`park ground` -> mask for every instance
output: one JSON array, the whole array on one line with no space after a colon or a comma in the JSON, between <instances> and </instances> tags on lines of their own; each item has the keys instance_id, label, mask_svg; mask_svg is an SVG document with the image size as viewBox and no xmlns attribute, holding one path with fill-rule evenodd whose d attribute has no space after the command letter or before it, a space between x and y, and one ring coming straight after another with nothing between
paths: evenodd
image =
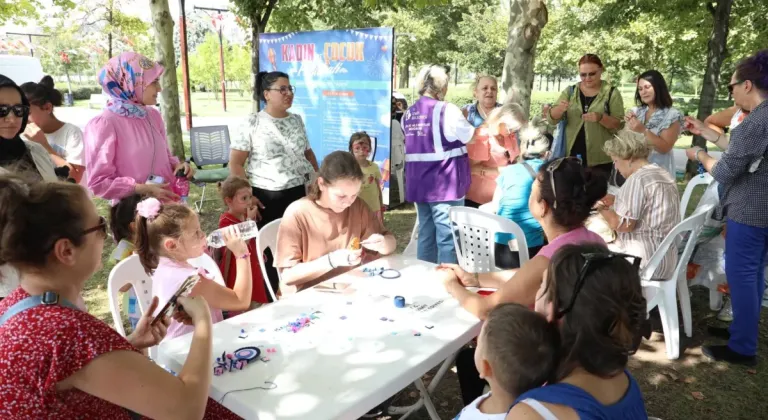
<instances>
[{"instance_id":1,"label":"park ground","mask_svg":"<svg viewBox=\"0 0 768 420\"><path fill-rule=\"evenodd\" d=\"M768 371L762 370L763 363L752 369L707 361L701 354L701 345L707 341L706 326L717 322L708 305L708 291L694 287L692 302L694 332L692 338L681 337L681 359L673 361L667 360L660 326L656 326L651 340L645 340L638 353L631 358L629 367L641 386L649 415L669 420L699 419L703 420L768 418L768 399L760 397L768 383ZM105 244L103 256L104 266L86 284L85 297L90 313L107 323L112 324L106 288L108 274L114 264L109 257L114 245L109 239ZM454 370L446 375L434 395L434 402L442 419L452 419L462 407L457 379ZM394 232L398 242L398 252L402 251L409 239L415 219L415 211L411 205L406 204L385 213L385 223L388 229ZM219 215L223 208L214 188L210 187L206 192L207 200L200 218L204 232L217 229ZM759 334L759 356L763 361L768 355L768 327L764 315ZM412 385L400 393L395 400L396 405L406 405L416 400L418 395ZM101 215L108 216L109 203L96 198L95 202ZM201 189L193 185L189 202L199 199ZM419 420L429 418L424 408L410 417ZM698 190L691 202L696 203L703 190ZM428 384L436 368L424 379ZM686 184L680 181L681 194ZM382 419L397 419L385 415Z\"/></svg>"}]
</instances>

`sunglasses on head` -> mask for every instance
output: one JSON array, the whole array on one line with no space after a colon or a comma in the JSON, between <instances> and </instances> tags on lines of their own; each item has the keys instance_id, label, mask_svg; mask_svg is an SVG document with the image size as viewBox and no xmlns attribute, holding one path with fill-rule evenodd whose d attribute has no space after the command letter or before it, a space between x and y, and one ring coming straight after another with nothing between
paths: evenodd
<instances>
[{"instance_id":1,"label":"sunglasses on head","mask_svg":"<svg viewBox=\"0 0 768 420\"><path fill-rule=\"evenodd\" d=\"M742 84L746 81L739 81L728 85L727 87L729 94L731 94L732 95L734 91L734 87L738 85Z\"/></svg>"},{"instance_id":2,"label":"sunglasses on head","mask_svg":"<svg viewBox=\"0 0 768 420\"><path fill-rule=\"evenodd\" d=\"M588 273L597 266L611 260L616 258L633 259L632 266L634 270L639 271L642 258L626 254L609 252L605 253L582 253L581 256L585 260L575 284L574 289L568 304L561 310L556 313L556 320L561 318L572 310L577 296L582 288Z\"/></svg>"},{"instance_id":3,"label":"sunglasses on head","mask_svg":"<svg viewBox=\"0 0 768 420\"><path fill-rule=\"evenodd\" d=\"M554 198L553 203L553 208L556 209L557 207L557 199L555 183L555 172L561 167L562 163L568 160L573 160L581 164L581 162L578 158L574 157L563 157L551 162L546 169L550 176L551 187L553 194Z\"/></svg>"},{"instance_id":4,"label":"sunglasses on head","mask_svg":"<svg viewBox=\"0 0 768 420\"><path fill-rule=\"evenodd\" d=\"M11 112L18 118L23 118L29 114L29 107L25 105L17 104L19 105L0 105L0 118L4 118L8 116Z\"/></svg>"}]
</instances>

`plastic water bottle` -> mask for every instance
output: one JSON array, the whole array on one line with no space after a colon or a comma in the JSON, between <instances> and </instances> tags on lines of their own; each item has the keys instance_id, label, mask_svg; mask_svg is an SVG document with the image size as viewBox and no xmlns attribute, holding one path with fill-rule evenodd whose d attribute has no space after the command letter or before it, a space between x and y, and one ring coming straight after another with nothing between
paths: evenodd
<instances>
[{"instance_id":1,"label":"plastic water bottle","mask_svg":"<svg viewBox=\"0 0 768 420\"><path fill-rule=\"evenodd\" d=\"M190 188L189 181L184 172L184 169L179 169L176 173L174 178L172 182L172 189L174 193L180 196L182 202L186 203L189 193Z\"/></svg>"},{"instance_id":2,"label":"plastic water bottle","mask_svg":"<svg viewBox=\"0 0 768 420\"><path fill-rule=\"evenodd\" d=\"M258 233L258 228L256 222L252 220L246 221L236 225L240 232L241 237L245 242L256 237ZM227 228L223 228L215 231L210 234L207 239L208 246L215 248L220 248L225 246L223 231Z\"/></svg>"}]
</instances>

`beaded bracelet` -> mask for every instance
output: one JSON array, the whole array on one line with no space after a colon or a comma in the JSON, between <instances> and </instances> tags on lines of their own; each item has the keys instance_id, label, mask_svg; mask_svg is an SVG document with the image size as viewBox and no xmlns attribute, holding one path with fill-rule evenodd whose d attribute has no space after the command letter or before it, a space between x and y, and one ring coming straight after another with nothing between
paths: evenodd
<instances>
[{"instance_id":1,"label":"beaded bracelet","mask_svg":"<svg viewBox=\"0 0 768 420\"><path fill-rule=\"evenodd\" d=\"M247 253L237 257L237 259L247 259L249 258L251 254L249 253Z\"/></svg>"}]
</instances>

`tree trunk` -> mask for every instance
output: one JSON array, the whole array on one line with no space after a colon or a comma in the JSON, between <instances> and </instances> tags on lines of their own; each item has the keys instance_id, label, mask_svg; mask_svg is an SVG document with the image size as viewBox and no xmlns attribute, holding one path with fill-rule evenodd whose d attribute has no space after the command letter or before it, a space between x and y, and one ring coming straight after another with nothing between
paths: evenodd
<instances>
[{"instance_id":1,"label":"tree trunk","mask_svg":"<svg viewBox=\"0 0 768 420\"><path fill-rule=\"evenodd\" d=\"M113 10L114 4L113 0L110 0L108 8L108 21L109 25L108 40L108 58L106 59L111 59L113 56Z\"/></svg>"},{"instance_id":2,"label":"tree trunk","mask_svg":"<svg viewBox=\"0 0 768 420\"><path fill-rule=\"evenodd\" d=\"M538 90L541 91L542 89L542 81L543 75L540 74L538 78Z\"/></svg>"},{"instance_id":3,"label":"tree trunk","mask_svg":"<svg viewBox=\"0 0 768 420\"><path fill-rule=\"evenodd\" d=\"M401 89L410 87L409 86L409 75L410 61L404 61L402 65L402 66L399 77L400 77L399 84L399 86Z\"/></svg>"},{"instance_id":4,"label":"tree trunk","mask_svg":"<svg viewBox=\"0 0 768 420\"><path fill-rule=\"evenodd\" d=\"M65 68L65 74L67 82L68 89L68 93L72 95L71 80L68 67L66 65Z\"/></svg>"},{"instance_id":5,"label":"tree trunk","mask_svg":"<svg viewBox=\"0 0 768 420\"><path fill-rule=\"evenodd\" d=\"M561 80L562 80L560 76L558 76L557 79L557 87L558 85L557 90L559 92L561 92Z\"/></svg>"},{"instance_id":6,"label":"tree trunk","mask_svg":"<svg viewBox=\"0 0 768 420\"><path fill-rule=\"evenodd\" d=\"M528 116L529 112L534 73L534 62L537 42L548 19L548 12L543 0L510 0L510 14L508 28L508 35L504 66L502 77L502 86L505 92L506 100L520 103Z\"/></svg>"},{"instance_id":7,"label":"tree trunk","mask_svg":"<svg viewBox=\"0 0 768 420\"><path fill-rule=\"evenodd\" d=\"M708 44L707 60L697 115L697 119L702 121L712 113L722 64L727 55L726 47L729 29L729 21L733 0L718 0L716 6L707 5L713 17L713 29ZM706 149L706 140L700 136L694 136L692 144ZM690 160L687 165L687 173L695 174L698 166Z\"/></svg>"},{"instance_id":8,"label":"tree trunk","mask_svg":"<svg viewBox=\"0 0 768 420\"><path fill-rule=\"evenodd\" d=\"M546 91L548 92L550 89L550 77L548 76L546 76Z\"/></svg>"},{"instance_id":9,"label":"tree trunk","mask_svg":"<svg viewBox=\"0 0 768 420\"><path fill-rule=\"evenodd\" d=\"M157 60L164 64L165 70L161 76L162 96L162 112L166 130L168 142L173 154L183 161L185 156L180 117L178 83L175 62L175 54L173 38L174 32L174 23L170 14L168 0L150 0L150 9L152 17L152 24L156 39L155 46L155 52Z\"/></svg>"}]
</instances>

